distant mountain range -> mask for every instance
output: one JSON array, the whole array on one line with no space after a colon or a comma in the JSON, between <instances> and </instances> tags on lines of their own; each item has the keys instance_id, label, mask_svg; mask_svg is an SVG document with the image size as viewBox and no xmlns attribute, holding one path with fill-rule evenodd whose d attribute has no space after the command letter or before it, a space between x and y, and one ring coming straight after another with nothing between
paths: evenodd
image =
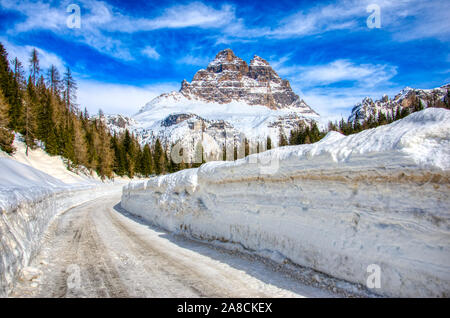
<instances>
[{"instance_id":1,"label":"distant mountain range","mask_svg":"<svg viewBox=\"0 0 450 318\"><path fill-rule=\"evenodd\" d=\"M201 140L206 153L215 154L230 142L240 146L245 138L251 142L265 142L269 136L273 145L277 146L281 132L288 136L291 130L297 128L299 124L310 125L321 117L306 102L293 92L288 81L279 77L266 60L255 55L249 64L234 54L232 50L227 49L218 53L205 69L198 70L191 82L183 80L179 91L161 94L141 108L138 113L131 117L120 115L107 115L102 118L112 131L121 132L127 129L136 135L142 143L153 144L157 138L166 145L180 144L191 152ZM434 89L415 89L407 87L392 99L385 95L379 100L373 101L370 97L365 98L352 109L349 121L364 120L381 112L387 115L400 109L421 103L425 107L429 105L439 106L439 103L448 103L450 84Z\"/></svg>"},{"instance_id":2,"label":"distant mountain range","mask_svg":"<svg viewBox=\"0 0 450 318\"><path fill-rule=\"evenodd\" d=\"M404 108L410 108L416 106L421 103L424 108L429 106L438 107L442 107L447 102L448 104L450 97L449 93L450 89L450 84L447 84L434 89L416 89L408 87L405 88L392 99L385 95L379 100L374 101L368 97L364 98L361 103L359 103L353 107L349 120L351 122L357 120L361 121L367 119L371 116L375 117L378 113L382 113L385 115L391 115L398 110L402 110Z\"/></svg>"}]
</instances>

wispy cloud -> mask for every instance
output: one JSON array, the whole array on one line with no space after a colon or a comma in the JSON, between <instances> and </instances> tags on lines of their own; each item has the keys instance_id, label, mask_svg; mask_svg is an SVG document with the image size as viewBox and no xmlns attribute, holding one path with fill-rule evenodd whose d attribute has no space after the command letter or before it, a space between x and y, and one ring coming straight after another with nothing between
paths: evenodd
<instances>
[{"instance_id":1,"label":"wispy cloud","mask_svg":"<svg viewBox=\"0 0 450 318\"><path fill-rule=\"evenodd\" d=\"M325 64L313 65L298 65L292 64L284 67L282 63L278 62L278 74L291 77L297 82L301 83L305 86L312 86L334 84L345 81L354 81L356 86L372 87L384 82L388 81L397 74L397 67L387 64L359 64L347 59L338 59ZM286 63L286 58L282 60Z\"/></svg>"},{"instance_id":2,"label":"wispy cloud","mask_svg":"<svg viewBox=\"0 0 450 318\"><path fill-rule=\"evenodd\" d=\"M143 52L141 53L151 59L155 59L156 60L160 58L160 54L156 51L156 49L150 46L146 46L141 52Z\"/></svg>"},{"instance_id":3,"label":"wispy cloud","mask_svg":"<svg viewBox=\"0 0 450 318\"><path fill-rule=\"evenodd\" d=\"M153 19L140 19L134 23L136 30L152 30L164 28L184 28L189 27L212 28L219 28L235 19L234 7L230 5L222 5L219 10L200 2L194 2L186 5L178 5L165 9L162 15Z\"/></svg>"},{"instance_id":4,"label":"wispy cloud","mask_svg":"<svg viewBox=\"0 0 450 318\"><path fill-rule=\"evenodd\" d=\"M450 4L442 1L401 0L397 1L379 0L341 0L331 4L316 4L287 15L276 21L268 19L266 23L254 25L246 19L250 17L238 16L235 5L225 4L219 6L199 1L168 7L156 14L152 12L144 12L139 16L133 16L122 11L116 7L103 1L87 0L79 0L82 10L82 18L81 29L76 30L67 28L66 21L68 14L65 10L71 1L63 0L56 6L42 1L18 0L0 0L1 7L19 12L25 17L7 31L12 34L36 30L48 30L65 37L84 43L105 54L124 60L133 60L131 45L123 34L139 32L148 32L163 29L200 28L213 33L216 38L216 43L230 43L234 41L248 41L259 38L282 39L309 36L337 30L347 30L351 32L366 29L365 19L368 15L365 7L370 3L377 3L381 6L382 28L396 39L402 41L420 38L433 37L448 41L450 33Z\"/></svg>"},{"instance_id":5,"label":"wispy cloud","mask_svg":"<svg viewBox=\"0 0 450 318\"><path fill-rule=\"evenodd\" d=\"M141 87L122 84L105 83L91 80L81 80L78 84L78 97L77 101L83 109L85 106L91 114L96 114L100 108L107 113L113 114L117 113L127 115L133 115L143 106L148 102L162 93L179 89L179 83L159 83Z\"/></svg>"},{"instance_id":6,"label":"wispy cloud","mask_svg":"<svg viewBox=\"0 0 450 318\"><path fill-rule=\"evenodd\" d=\"M235 18L234 9L231 5L224 5L217 9L199 2L195 2L185 5L177 5L164 9L162 14L153 18L141 18L125 14L115 7L105 2L83 0L79 1L82 7L81 24L81 29L71 29L67 27L66 20L69 14L65 11L70 1L61 1L58 7L54 7L45 2L0 0L0 5L6 9L20 12L26 18L16 24L8 31L10 35L29 31L42 30L52 31L59 35L87 44L102 53L124 60L130 60L134 58L128 43L119 35L122 34L170 28L174 29L191 27L206 28L219 28L231 22ZM151 53L151 58L155 58L155 52L146 51Z\"/></svg>"},{"instance_id":7,"label":"wispy cloud","mask_svg":"<svg viewBox=\"0 0 450 318\"><path fill-rule=\"evenodd\" d=\"M176 61L178 62L176 63L181 64L190 65L206 67L211 60L211 58L209 57L204 56L192 55L189 54L189 55L184 56Z\"/></svg>"},{"instance_id":8,"label":"wispy cloud","mask_svg":"<svg viewBox=\"0 0 450 318\"><path fill-rule=\"evenodd\" d=\"M347 29L356 28L358 24L357 17L365 14L365 7L361 6L361 1L357 4L346 1L342 1L338 4L324 6L319 5L310 9L307 11L302 10L283 19L278 26L265 34L267 36L278 38L286 38L298 36L312 35L334 30Z\"/></svg>"}]
</instances>

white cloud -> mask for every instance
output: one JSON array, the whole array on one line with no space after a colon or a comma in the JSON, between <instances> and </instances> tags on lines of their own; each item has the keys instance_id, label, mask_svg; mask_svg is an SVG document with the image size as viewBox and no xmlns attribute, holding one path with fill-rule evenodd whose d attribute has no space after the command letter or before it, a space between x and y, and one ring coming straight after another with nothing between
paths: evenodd
<instances>
[{"instance_id":1,"label":"white cloud","mask_svg":"<svg viewBox=\"0 0 450 318\"><path fill-rule=\"evenodd\" d=\"M15 32L23 32L35 29L41 29L43 28L51 30L57 30L66 24L65 7L52 7L49 3L45 3L40 1L35 2L27 1L21 1L1 0L0 5L4 8L10 10L15 10L26 16L26 19L16 24L14 28Z\"/></svg>"},{"instance_id":2,"label":"white cloud","mask_svg":"<svg viewBox=\"0 0 450 318\"><path fill-rule=\"evenodd\" d=\"M31 53L34 48L37 50L40 63L41 70L44 71L52 65L56 66L61 72L63 71L65 66L65 62L58 56L53 53L44 50L40 48L27 45L23 46L19 46L10 42L4 38L0 38L0 42L4 45L6 50L8 53L8 57L10 60L16 57L21 61L25 69L28 70L28 66Z\"/></svg>"},{"instance_id":3,"label":"white cloud","mask_svg":"<svg viewBox=\"0 0 450 318\"><path fill-rule=\"evenodd\" d=\"M194 2L186 5L178 5L165 9L162 15L154 19L142 19L138 20L136 25L138 29L149 29L172 28L200 27L205 28L217 28L226 24L235 19L235 16L233 7L229 5L224 5L218 10L208 6L200 2Z\"/></svg>"},{"instance_id":4,"label":"white cloud","mask_svg":"<svg viewBox=\"0 0 450 318\"><path fill-rule=\"evenodd\" d=\"M282 38L315 34L333 30L356 28L357 26L357 21L356 17L365 14L365 8L360 3L351 3L348 1L342 1L337 4L324 6L316 6L306 12L300 11L281 20L280 25L269 32L265 35L272 37Z\"/></svg>"},{"instance_id":5,"label":"white cloud","mask_svg":"<svg viewBox=\"0 0 450 318\"><path fill-rule=\"evenodd\" d=\"M370 31L366 24L366 19L371 14L366 11L368 4L378 4L381 9L381 29L392 36L395 41L407 41L428 38L435 38L441 41L448 42L450 38L450 2L438 0L423 1L419 0L340 0L328 5L318 4L306 9L302 9L275 22L264 26L252 27L247 27L243 19L237 17L225 26L222 33L218 38L218 43L230 43L234 41L248 41L248 39L264 37L274 39L284 39L322 34L329 31L342 30L347 30L351 32L364 30Z\"/></svg>"},{"instance_id":6,"label":"white cloud","mask_svg":"<svg viewBox=\"0 0 450 318\"><path fill-rule=\"evenodd\" d=\"M212 59L209 57L201 56L187 55L177 60L177 63L180 64L190 65L206 67Z\"/></svg>"},{"instance_id":7,"label":"white cloud","mask_svg":"<svg viewBox=\"0 0 450 318\"><path fill-rule=\"evenodd\" d=\"M156 30L166 28L175 29L193 27L214 30L217 43L230 43L234 41L246 41L263 37L280 39L320 34L329 31L346 29L352 31L366 29L365 19L368 15L366 8L368 4L377 3L381 8L382 29L392 34L395 40L402 41L433 37L447 42L450 37L450 2L440 1L401 0L397 1L383 0L341 0L329 5L319 4L305 10L300 10L277 21L268 20L268 24L249 27L245 22L244 18L236 16L235 6L225 4L219 8L200 2L195 2L169 7L160 11L159 15L151 16L152 12L146 12L147 18L139 18L123 13L120 9L102 1L88 0L78 0L81 7L81 29L69 29L66 25L67 16L66 7L73 1L64 0L53 6L42 1L19 0L0 0L1 7L19 12L26 17L7 31L13 36L17 33L40 29L49 30L73 40L87 44L102 53L124 60L134 59L127 39L119 34Z\"/></svg>"},{"instance_id":8,"label":"white cloud","mask_svg":"<svg viewBox=\"0 0 450 318\"><path fill-rule=\"evenodd\" d=\"M401 41L408 41L427 38L435 38L444 42L449 42L450 38L450 1L416 1L399 7L397 12L389 12L385 15L387 20L386 28L392 30L394 40Z\"/></svg>"},{"instance_id":9,"label":"white cloud","mask_svg":"<svg viewBox=\"0 0 450 318\"><path fill-rule=\"evenodd\" d=\"M151 59L155 59L156 60L160 58L160 54L154 48L150 46L147 46L140 52Z\"/></svg>"},{"instance_id":10,"label":"white cloud","mask_svg":"<svg viewBox=\"0 0 450 318\"><path fill-rule=\"evenodd\" d=\"M179 89L179 83L166 83L150 85L142 87L121 84L105 83L89 80L82 80L78 82L78 97L77 102L82 109L87 108L90 114L96 114L100 108L107 114L116 114L133 115L143 106L148 102L162 93Z\"/></svg>"},{"instance_id":11,"label":"white cloud","mask_svg":"<svg viewBox=\"0 0 450 318\"><path fill-rule=\"evenodd\" d=\"M188 27L211 28L220 28L235 19L233 6L224 5L219 9L215 9L200 2L195 2L185 5L177 5L165 9L160 15L153 18L138 18L121 13L119 9L101 1L85 0L79 0L81 8L81 29L71 29L66 26L66 19L70 14L66 12L66 7L72 2L67 0L60 2L58 7L53 7L45 2L0 0L0 6L6 9L17 11L27 17L7 31L12 35L33 30L49 30L61 35L68 37L73 40L87 44L102 53L124 60L132 60L133 56L126 42L116 33L129 33L154 30L165 28L184 28ZM152 58L156 56L155 52L151 52Z\"/></svg>"},{"instance_id":12,"label":"white cloud","mask_svg":"<svg viewBox=\"0 0 450 318\"><path fill-rule=\"evenodd\" d=\"M357 86L361 86L372 87L384 82L388 81L397 74L397 67L386 64L357 64L347 59L339 59L326 64L302 66L303 65L293 65L283 66L288 59L284 58L281 63L280 61L274 63L280 67L276 69L280 75L291 77L295 81L301 83L305 86L325 85L347 81L355 82Z\"/></svg>"},{"instance_id":13,"label":"white cloud","mask_svg":"<svg viewBox=\"0 0 450 318\"><path fill-rule=\"evenodd\" d=\"M396 67L388 65L374 64L356 64L348 60L340 59L324 65L303 67L302 80L313 85L316 84L326 84L335 83L343 81L354 81L367 86L374 86L382 82L387 81L397 74Z\"/></svg>"}]
</instances>

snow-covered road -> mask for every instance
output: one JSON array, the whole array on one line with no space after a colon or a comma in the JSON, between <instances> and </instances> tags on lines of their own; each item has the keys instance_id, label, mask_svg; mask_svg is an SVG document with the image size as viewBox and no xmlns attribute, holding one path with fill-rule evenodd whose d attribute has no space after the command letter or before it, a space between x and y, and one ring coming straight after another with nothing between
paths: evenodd
<instances>
[{"instance_id":1,"label":"snow-covered road","mask_svg":"<svg viewBox=\"0 0 450 318\"><path fill-rule=\"evenodd\" d=\"M71 209L60 215L50 226L40 251L27 268L10 296L15 297L334 297L343 295L329 291L333 286L325 287L317 283L323 280L315 274L289 270L261 258L237 252L232 252L204 243L173 235L156 228L149 226L121 209L119 195L98 198ZM305 275L317 278L316 286L302 283L302 279Z\"/></svg>"}]
</instances>

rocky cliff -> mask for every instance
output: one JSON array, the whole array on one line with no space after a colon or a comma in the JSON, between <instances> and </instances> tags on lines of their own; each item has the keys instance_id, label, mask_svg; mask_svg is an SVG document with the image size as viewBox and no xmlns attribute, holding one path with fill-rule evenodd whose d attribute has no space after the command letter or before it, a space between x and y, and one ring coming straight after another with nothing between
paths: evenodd
<instances>
[{"instance_id":1,"label":"rocky cliff","mask_svg":"<svg viewBox=\"0 0 450 318\"><path fill-rule=\"evenodd\" d=\"M209 102L215 102L223 104L235 101L243 101L250 105L263 105L275 110L285 108L294 108L306 114L316 114L308 105L293 92L288 81L279 77L266 60L258 56L254 56L249 65L243 60L235 55L232 50L227 49L218 53L213 61L208 65L206 69L199 70L195 75L190 83L184 80L180 91L186 98L197 98Z\"/></svg>"}]
</instances>

